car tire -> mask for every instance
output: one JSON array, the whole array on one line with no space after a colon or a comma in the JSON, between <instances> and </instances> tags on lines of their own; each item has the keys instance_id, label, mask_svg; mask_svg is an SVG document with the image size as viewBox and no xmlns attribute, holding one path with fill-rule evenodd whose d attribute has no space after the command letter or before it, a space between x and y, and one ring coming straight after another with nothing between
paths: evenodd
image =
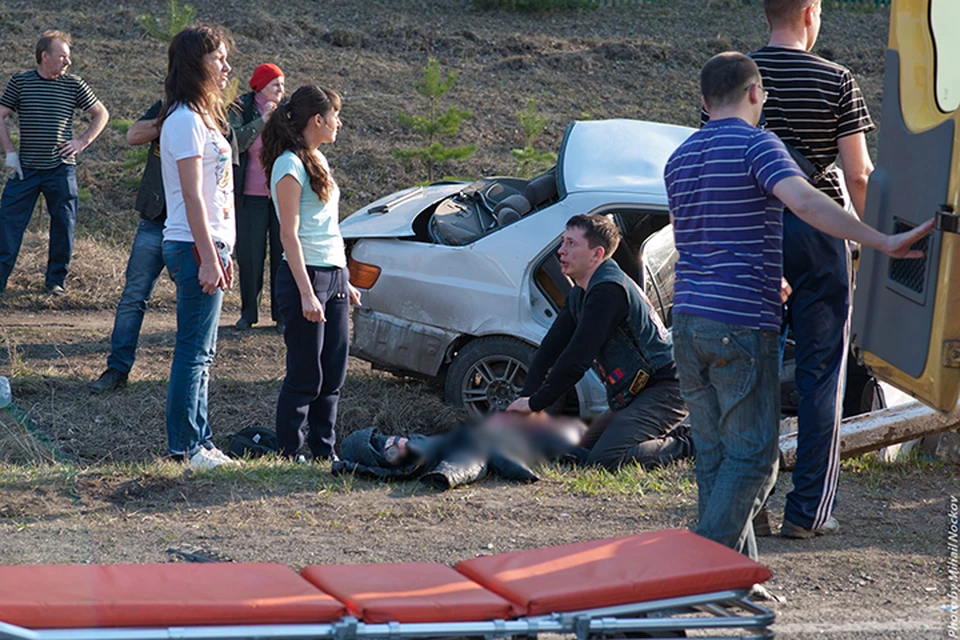
<instances>
[{"instance_id":1,"label":"car tire","mask_svg":"<svg viewBox=\"0 0 960 640\"><path fill-rule=\"evenodd\" d=\"M505 337L487 337L473 340L460 349L447 370L444 387L446 401L455 406L464 408L471 418L478 418L493 411L504 410L519 394L526 380L527 373L535 351L534 347L517 339Z\"/></svg>"}]
</instances>

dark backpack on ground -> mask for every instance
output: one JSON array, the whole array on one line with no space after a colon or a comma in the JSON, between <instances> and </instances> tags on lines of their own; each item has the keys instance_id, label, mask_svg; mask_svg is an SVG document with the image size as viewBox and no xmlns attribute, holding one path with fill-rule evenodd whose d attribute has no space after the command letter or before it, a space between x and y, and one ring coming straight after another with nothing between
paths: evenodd
<instances>
[{"instance_id":1,"label":"dark backpack on ground","mask_svg":"<svg viewBox=\"0 0 960 640\"><path fill-rule=\"evenodd\" d=\"M261 427L248 427L235 434L231 437L227 453L232 457L237 458L249 457L253 458L262 456L266 454L276 454L278 450L276 434L273 429Z\"/></svg>"}]
</instances>

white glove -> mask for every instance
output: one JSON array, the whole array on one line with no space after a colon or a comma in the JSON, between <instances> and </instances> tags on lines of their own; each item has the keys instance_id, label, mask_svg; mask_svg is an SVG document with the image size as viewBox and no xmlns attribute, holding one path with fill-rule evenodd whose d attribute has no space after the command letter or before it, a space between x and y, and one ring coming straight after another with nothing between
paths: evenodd
<instances>
[{"instance_id":1,"label":"white glove","mask_svg":"<svg viewBox=\"0 0 960 640\"><path fill-rule=\"evenodd\" d=\"M20 180L23 180L23 174L19 159L19 156L17 152L11 152L6 154L5 163L8 169L12 169L16 174Z\"/></svg>"}]
</instances>

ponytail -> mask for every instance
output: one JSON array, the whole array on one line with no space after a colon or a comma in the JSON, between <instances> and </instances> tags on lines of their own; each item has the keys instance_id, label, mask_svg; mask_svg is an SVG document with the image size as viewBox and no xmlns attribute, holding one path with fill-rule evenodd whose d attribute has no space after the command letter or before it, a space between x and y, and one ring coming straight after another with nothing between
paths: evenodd
<instances>
[{"instance_id":1,"label":"ponytail","mask_svg":"<svg viewBox=\"0 0 960 640\"><path fill-rule=\"evenodd\" d=\"M297 89L290 98L281 103L267 123L262 133L262 148L260 154L260 161L269 180L275 163L280 155L286 151L293 151L302 162L308 175L311 188L322 202L326 202L334 185L334 180L312 149L308 149L302 132L310 118L317 114L325 116L332 110L337 111L341 105L341 98L335 91L312 85L307 85Z\"/></svg>"}]
</instances>

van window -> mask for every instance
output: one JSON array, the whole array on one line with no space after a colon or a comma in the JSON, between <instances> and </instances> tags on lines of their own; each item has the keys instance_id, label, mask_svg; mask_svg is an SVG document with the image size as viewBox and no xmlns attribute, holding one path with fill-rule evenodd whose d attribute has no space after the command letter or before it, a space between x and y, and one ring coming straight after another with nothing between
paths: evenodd
<instances>
[{"instance_id":1,"label":"van window","mask_svg":"<svg viewBox=\"0 0 960 640\"><path fill-rule=\"evenodd\" d=\"M955 0L930 0L930 20L935 50L935 93L938 106L941 111L948 113L955 111L960 105L960 67L957 63L960 58L960 38L956 38L960 30L960 11Z\"/></svg>"}]
</instances>

